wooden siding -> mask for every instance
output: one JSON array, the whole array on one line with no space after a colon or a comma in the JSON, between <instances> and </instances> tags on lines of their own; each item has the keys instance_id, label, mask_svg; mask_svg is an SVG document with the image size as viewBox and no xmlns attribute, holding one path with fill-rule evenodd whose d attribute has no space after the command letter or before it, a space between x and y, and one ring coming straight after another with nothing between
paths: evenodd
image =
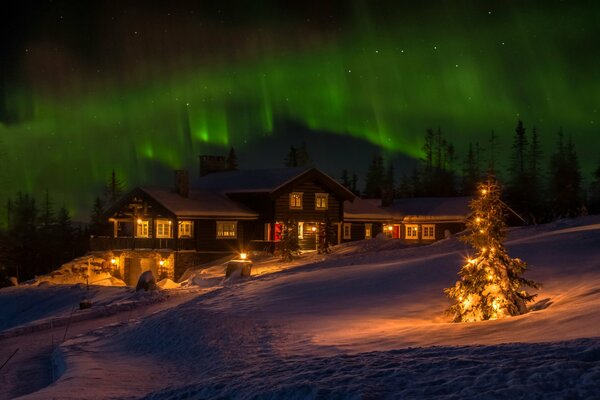
<instances>
[{"instance_id":1,"label":"wooden siding","mask_svg":"<svg viewBox=\"0 0 600 400\"><path fill-rule=\"evenodd\" d=\"M340 221L343 210L343 201L332 193L327 191L324 187L313 181L304 181L291 185L288 189L277 196L275 200L275 220L284 222L290 218L296 221L315 222L324 222L328 219L330 223L335 223ZM302 209L290 209L289 204L289 194L293 192L303 192ZM315 193L328 193L328 210L315 210Z\"/></svg>"}]
</instances>

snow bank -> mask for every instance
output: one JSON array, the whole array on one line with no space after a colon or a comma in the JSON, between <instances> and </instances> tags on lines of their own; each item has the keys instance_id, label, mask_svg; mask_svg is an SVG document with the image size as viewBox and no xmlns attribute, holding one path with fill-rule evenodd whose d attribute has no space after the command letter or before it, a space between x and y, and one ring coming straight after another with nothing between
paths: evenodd
<instances>
[{"instance_id":1,"label":"snow bank","mask_svg":"<svg viewBox=\"0 0 600 400\"><path fill-rule=\"evenodd\" d=\"M112 276L109 270L104 267L106 260L95 257L84 256L73 260L63 265L56 270L48 274L37 277L33 281L24 282L28 284L38 285L43 283L56 284L86 284L102 286L126 286L125 282Z\"/></svg>"}]
</instances>

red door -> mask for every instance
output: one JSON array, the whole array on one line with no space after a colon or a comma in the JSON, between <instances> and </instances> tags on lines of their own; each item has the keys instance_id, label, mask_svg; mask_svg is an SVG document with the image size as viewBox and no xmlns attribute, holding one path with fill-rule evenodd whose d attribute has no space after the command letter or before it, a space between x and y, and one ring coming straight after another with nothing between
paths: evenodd
<instances>
[{"instance_id":1,"label":"red door","mask_svg":"<svg viewBox=\"0 0 600 400\"><path fill-rule=\"evenodd\" d=\"M398 225L394 225L393 228L393 235L392 237L396 239L400 238L400 226Z\"/></svg>"},{"instance_id":2,"label":"red door","mask_svg":"<svg viewBox=\"0 0 600 400\"><path fill-rule=\"evenodd\" d=\"M282 238L282 224L278 223L275 223L274 236L274 241L280 241Z\"/></svg>"}]
</instances>

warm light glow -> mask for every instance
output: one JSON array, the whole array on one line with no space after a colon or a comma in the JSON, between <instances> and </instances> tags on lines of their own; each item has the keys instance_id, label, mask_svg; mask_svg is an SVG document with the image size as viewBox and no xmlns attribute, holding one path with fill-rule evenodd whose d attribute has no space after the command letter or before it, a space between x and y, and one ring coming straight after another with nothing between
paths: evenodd
<instances>
[{"instance_id":1,"label":"warm light glow","mask_svg":"<svg viewBox=\"0 0 600 400\"><path fill-rule=\"evenodd\" d=\"M476 222L480 222L481 220L482 219L478 217L477 219L476 217Z\"/></svg>"},{"instance_id":2,"label":"warm light glow","mask_svg":"<svg viewBox=\"0 0 600 400\"><path fill-rule=\"evenodd\" d=\"M112 260L111 258L111 264L115 265L116 263L117 265L117 261L114 257Z\"/></svg>"},{"instance_id":3,"label":"warm light glow","mask_svg":"<svg viewBox=\"0 0 600 400\"><path fill-rule=\"evenodd\" d=\"M484 196L485 195L487 194L487 190L486 189L482 189L481 192Z\"/></svg>"},{"instance_id":4,"label":"warm light glow","mask_svg":"<svg viewBox=\"0 0 600 400\"><path fill-rule=\"evenodd\" d=\"M247 253L243 252L241 254L240 252L240 256L239 254L241 260L246 260L247 258Z\"/></svg>"},{"instance_id":5,"label":"warm light glow","mask_svg":"<svg viewBox=\"0 0 600 400\"><path fill-rule=\"evenodd\" d=\"M138 218L137 221L138 224L142 224L143 220L142 222L142 219Z\"/></svg>"},{"instance_id":6,"label":"warm light glow","mask_svg":"<svg viewBox=\"0 0 600 400\"><path fill-rule=\"evenodd\" d=\"M312 228L311 226L311 231L315 232L316 231L316 227L314 225Z\"/></svg>"},{"instance_id":7,"label":"warm light glow","mask_svg":"<svg viewBox=\"0 0 600 400\"><path fill-rule=\"evenodd\" d=\"M162 266L166 263L165 262L164 260L160 260L159 262L160 266Z\"/></svg>"},{"instance_id":8,"label":"warm light glow","mask_svg":"<svg viewBox=\"0 0 600 400\"><path fill-rule=\"evenodd\" d=\"M391 231L393 230L393 226L389 225L391 226L388 226L388 230Z\"/></svg>"},{"instance_id":9,"label":"warm light glow","mask_svg":"<svg viewBox=\"0 0 600 400\"><path fill-rule=\"evenodd\" d=\"M476 260L475 262L475 259L473 259L469 258L468 261L468 263L473 264L475 264Z\"/></svg>"},{"instance_id":10,"label":"warm light glow","mask_svg":"<svg viewBox=\"0 0 600 400\"><path fill-rule=\"evenodd\" d=\"M485 246L484 248L483 246L481 249L482 252L485 252L486 250Z\"/></svg>"},{"instance_id":11,"label":"warm light glow","mask_svg":"<svg viewBox=\"0 0 600 400\"><path fill-rule=\"evenodd\" d=\"M479 232L483 234L485 232L482 228Z\"/></svg>"},{"instance_id":12,"label":"warm light glow","mask_svg":"<svg viewBox=\"0 0 600 400\"><path fill-rule=\"evenodd\" d=\"M490 273L487 277L487 279L491 281L493 279L493 275L491 274Z\"/></svg>"}]
</instances>

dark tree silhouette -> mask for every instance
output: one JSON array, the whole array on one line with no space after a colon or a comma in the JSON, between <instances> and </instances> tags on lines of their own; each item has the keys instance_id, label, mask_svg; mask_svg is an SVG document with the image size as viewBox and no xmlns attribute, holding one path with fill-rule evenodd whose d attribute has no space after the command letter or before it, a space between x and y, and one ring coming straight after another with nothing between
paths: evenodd
<instances>
[{"instance_id":1,"label":"dark tree silhouette","mask_svg":"<svg viewBox=\"0 0 600 400\"><path fill-rule=\"evenodd\" d=\"M238 163L237 156L233 147L231 147L228 154L226 161L226 168L229 172L230 171L238 170Z\"/></svg>"}]
</instances>

